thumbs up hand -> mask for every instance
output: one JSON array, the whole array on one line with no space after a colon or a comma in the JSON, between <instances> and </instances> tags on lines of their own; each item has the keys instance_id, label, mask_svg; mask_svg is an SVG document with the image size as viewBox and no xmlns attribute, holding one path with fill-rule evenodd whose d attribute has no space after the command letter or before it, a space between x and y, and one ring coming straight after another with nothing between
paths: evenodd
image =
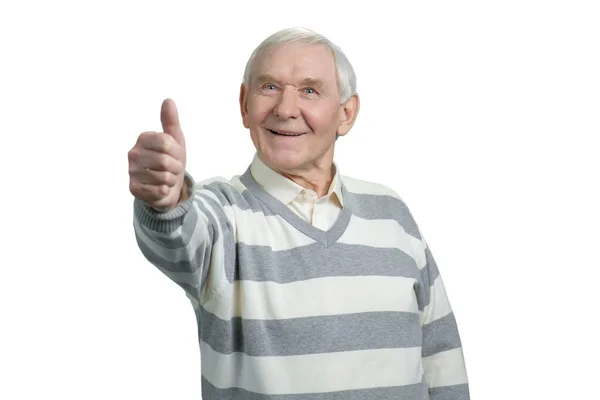
<instances>
[{"instance_id":1,"label":"thumbs up hand","mask_svg":"<svg viewBox=\"0 0 600 400\"><path fill-rule=\"evenodd\" d=\"M130 192L137 198L144 201L158 211L165 212L177 206L181 198L186 164L186 153L184 136L180 126L178 114L175 104L172 100L167 99L162 103L161 114L161 120L163 132L145 132L140 134L135 145L128 153L130 184Z\"/></svg>"}]
</instances>

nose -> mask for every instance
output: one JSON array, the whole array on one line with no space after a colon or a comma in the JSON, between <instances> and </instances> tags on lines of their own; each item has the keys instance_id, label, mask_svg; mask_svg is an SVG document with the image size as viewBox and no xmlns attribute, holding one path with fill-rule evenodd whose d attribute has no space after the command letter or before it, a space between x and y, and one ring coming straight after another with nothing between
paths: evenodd
<instances>
[{"instance_id":1,"label":"nose","mask_svg":"<svg viewBox=\"0 0 600 400\"><path fill-rule=\"evenodd\" d=\"M300 117L300 109L298 105L298 97L295 88L287 87L282 90L282 91L278 97L278 101L273 110L275 115L281 119L298 118Z\"/></svg>"}]
</instances>

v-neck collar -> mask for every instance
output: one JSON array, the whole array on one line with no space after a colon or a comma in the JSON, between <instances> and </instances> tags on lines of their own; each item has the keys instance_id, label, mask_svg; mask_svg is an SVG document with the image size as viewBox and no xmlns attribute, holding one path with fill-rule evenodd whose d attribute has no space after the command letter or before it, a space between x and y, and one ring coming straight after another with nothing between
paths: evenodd
<instances>
[{"instance_id":1,"label":"v-neck collar","mask_svg":"<svg viewBox=\"0 0 600 400\"><path fill-rule=\"evenodd\" d=\"M287 206L296 199L299 194L308 190L303 187L292 180L280 174L269 167L263 162L256 151L250 167L251 174L254 179L264 190ZM325 196L334 196L339 205L343 208L343 196L340 189L340 176L339 169L335 161L333 165L335 172L333 179L330 184L328 192ZM310 191L316 194L314 190Z\"/></svg>"},{"instance_id":2,"label":"v-neck collar","mask_svg":"<svg viewBox=\"0 0 600 400\"><path fill-rule=\"evenodd\" d=\"M255 196L269 207L273 212L277 214L297 229L314 240L321 243L327 247L336 242L342 235L346 229L349 223L351 215L350 210L350 204L346 201L337 218L331 228L325 231L317 228L297 215L279 200L267 192L255 179L252 175L250 167L240 177L241 183ZM340 178L340 188L343 198L347 199L345 186Z\"/></svg>"}]
</instances>

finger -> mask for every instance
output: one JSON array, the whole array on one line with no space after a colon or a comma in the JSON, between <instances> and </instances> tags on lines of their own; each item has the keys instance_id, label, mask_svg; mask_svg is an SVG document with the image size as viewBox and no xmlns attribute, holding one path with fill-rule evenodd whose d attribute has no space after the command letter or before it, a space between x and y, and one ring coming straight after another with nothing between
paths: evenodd
<instances>
[{"instance_id":1,"label":"finger","mask_svg":"<svg viewBox=\"0 0 600 400\"><path fill-rule=\"evenodd\" d=\"M143 148L157 152L165 153L173 157L178 160L183 161L185 157L185 149L175 141L175 139L169 134L157 132L145 132L139 136L139 141Z\"/></svg>"},{"instance_id":2,"label":"finger","mask_svg":"<svg viewBox=\"0 0 600 400\"><path fill-rule=\"evenodd\" d=\"M130 168L130 175L132 180L148 185L162 185L170 187L173 187L177 185L181 179L181 175L177 175L167 171L157 171L141 167L137 165L132 165Z\"/></svg>"},{"instance_id":3,"label":"finger","mask_svg":"<svg viewBox=\"0 0 600 400\"><path fill-rule=\"evenodd\" d=\"M185 142L183 133L180 125L178 113L176 106L173 100L167 99L162 103L161 112L161 122L164 132L172 136L175 140L180 146L185 147Z\"/></svg>"},{"instance_id":4,"label":"finger","mask_svg":"<svg viewBox=\"0 0 600 400\"><path fill-rule=\"evenodd\" d=\"M158 205L167 201L172 191L172 188L165 185L151 185L138 182L133 184L132 191L138 197L144 200L152 205Z\"/></svg>"},{"instance_id":5,"label":"finger","mask_svg":"<svg viewBox=\"0 0 600 400\"><path fill-rule=\"evenodd\" d=\"M156 171L166 171L176 175L183 173L184 168L182 163L174 157L168 154L147 149L141 149L135 160L135 164L139 165L140 167Z\"/></svg>"}]
</instances>

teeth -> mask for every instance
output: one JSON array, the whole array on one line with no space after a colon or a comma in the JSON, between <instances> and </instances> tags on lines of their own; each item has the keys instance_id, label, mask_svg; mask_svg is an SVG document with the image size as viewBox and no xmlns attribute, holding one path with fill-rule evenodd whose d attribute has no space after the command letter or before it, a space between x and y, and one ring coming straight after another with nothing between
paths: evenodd
<instances>
[{"instance_id":1,"label":"teeth","mask_svg":"<svg viewBox=\"0 0 600 400\"><path fill-rule=\"evenodd\" d=\"M273 133L286 136L300 136L303 134L294 134L279 132L280 131L269 130Z\"/></svg>"}]
</instances>

